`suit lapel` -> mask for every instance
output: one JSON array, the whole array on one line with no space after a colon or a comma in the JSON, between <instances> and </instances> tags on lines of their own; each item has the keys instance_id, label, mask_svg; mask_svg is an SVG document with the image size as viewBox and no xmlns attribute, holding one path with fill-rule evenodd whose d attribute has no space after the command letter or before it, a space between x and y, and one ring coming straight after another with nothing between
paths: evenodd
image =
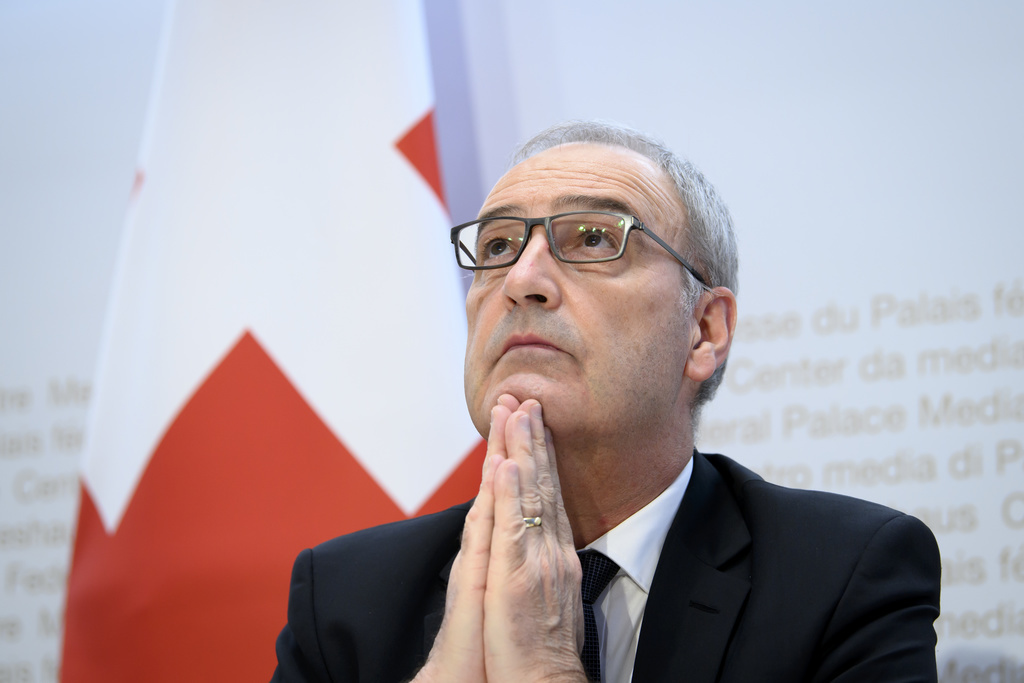
<instances>
[{"instance_id":1,"label":"suit lapel","mask_svg":"<svg viewBox=\"0 0 1024 683\"><path fill-rule=\"evenodd\" d=\"M750 586L749 544L750 536L732 492L718 471L701 455L695 452L693 473L685 495L665 541L645 609L632 680L636 683L685 679L689 683L712 683L717 677L732 631L745 603Z\"/></svg>"}]
</instances>

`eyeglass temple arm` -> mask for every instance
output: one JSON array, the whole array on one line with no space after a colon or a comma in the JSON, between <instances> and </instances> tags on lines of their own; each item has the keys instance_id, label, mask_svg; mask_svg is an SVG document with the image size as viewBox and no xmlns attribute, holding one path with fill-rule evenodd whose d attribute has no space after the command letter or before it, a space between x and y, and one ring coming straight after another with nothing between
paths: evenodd
<instances>
[{"instance_id":1,"label":"eyeglass temple arm","mask_svg":"<svg viewBox=\"0 0 1024 683\"><path fill-rule=\"evenodd\" d=\"M477 261L473 255L463 243L459 240L452 240L457 242L457 249L461 249L466 255L473 264L473 265L477 265Z\"/></svg>"},{"instance_id":2,"label":"eyeglass temple arm","mask_svg":"<svg viewBox=\"0 0 1024 683\"><path fill-rule=\"evenodd\" d=\"M643 232L654 240L680 262L683 267L706 289L711 290L710 286L706 281L689 262L672 248L672 247L653 232L644 226L640 228Z\"/></svg>"}]
</instances>

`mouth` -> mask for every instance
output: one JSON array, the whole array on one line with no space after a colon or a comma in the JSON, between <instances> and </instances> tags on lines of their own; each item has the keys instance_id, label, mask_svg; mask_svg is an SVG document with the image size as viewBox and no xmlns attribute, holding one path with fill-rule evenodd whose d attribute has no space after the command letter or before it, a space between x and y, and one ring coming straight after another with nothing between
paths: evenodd
<instances>
[{"instance_id":1,"label":"mouth","mask_svg":"<svg viewBox=\"0 0 1024 683\"><path fill-rule=\"evenodd\" d=\"M555 351L562 351L562 349L555 344L541 337L530 334L524 335L512 335L506 341L502 350L502 356L512 351L522 349L550 350Z\"/></svg>"}]
</instances>

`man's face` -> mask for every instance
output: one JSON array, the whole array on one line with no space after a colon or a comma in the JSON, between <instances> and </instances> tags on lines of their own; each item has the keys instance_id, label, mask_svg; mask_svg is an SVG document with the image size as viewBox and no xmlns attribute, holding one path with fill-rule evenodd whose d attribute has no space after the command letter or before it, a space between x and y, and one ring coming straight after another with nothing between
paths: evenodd
<instances>
[{"instance_id":1,"label":"man's face","mask_svg":"<svg viewBox=\"0 0 1024 683\"><path fill-rule=\"evenodd\" d=\"M557 439L567 438L582 446L589 440L627 439L664 426L688 409L692 387L686 392L683 373L689 345L690 317L681 304L684 279L680 264L652 240L638 232L632 233L622 259L598 264L564 264L553 257L541 225L532 234L516 264L508 268L477 272L467 297L468 333L465 380L468 407L477 429L486 437L490 411L500 394L509 393L521 401L534 397L543 405L545 421ZM547 150L517 165L496 184L480 213L540 217L576 210L623 208L678 249L683 246L684 209L668 177L648 159L623 147L576 143Z\"/></svg>"}]
</instances>

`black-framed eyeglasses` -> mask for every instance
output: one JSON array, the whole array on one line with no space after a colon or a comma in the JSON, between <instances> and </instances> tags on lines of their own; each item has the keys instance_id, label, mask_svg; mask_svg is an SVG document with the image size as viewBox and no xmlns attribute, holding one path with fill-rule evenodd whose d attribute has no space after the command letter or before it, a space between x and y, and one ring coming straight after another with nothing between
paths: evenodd
<instances>
[{"instance_id":1,"label":"black-framed eyeglasses","mask_svg":"<svg viewBox=\"0 0 1024 683\"><path fill-rule=\"evenodd\" d=\"M451 237L459 267L470 270L484 270L508 267L516 263L531 236L533 227L539 225L544 227L552 254L560 261L574 264L597 263L615 260L623 256L630 233L637 230L647 235L667 251L704 287L710 289L709 284L690 263L633 215L600 211L578 211L537 218L528 218L499 216L468 222L452 228Z\"/></svg>"}]
</instances>

